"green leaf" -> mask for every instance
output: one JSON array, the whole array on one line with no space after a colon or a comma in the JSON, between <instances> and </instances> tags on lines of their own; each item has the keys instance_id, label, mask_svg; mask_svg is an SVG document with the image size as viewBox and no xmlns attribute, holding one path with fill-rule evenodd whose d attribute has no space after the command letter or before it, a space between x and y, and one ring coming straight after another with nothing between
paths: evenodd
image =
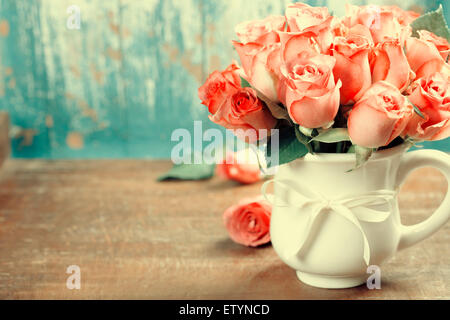
<instances>
[{"instance_id":1,"label":"green leaf","mask_svg":"<svg viewBox=\"0 0 450 320\"><path fill-rule=\"evenodd\" d=\"M299 131L304 135L308 137L313 137L313 133L314 129L307 128L300 126L298 126Z\"/></svg>"},{"instance_id":2,"label":"green leaf","mask_svg":"<svg viewBox=\"0 0 450 320\"><path fill-rule=\"evenodd\" d=\"M413 104L414 109L415 113L419 115L421 118L425 119L425 117L419 108Z\"/></svg>"},{"instance_id":3,"label":"green leaf","mask_svg":"<svg viewBox=\"0 0 450 320\"><path fill-rule=\"evenodd\" d=\"M281 105L274 102L268 98L262 93L254 88L255 92L256 91L258 98L264 102L270 111L273 117L277 119L282 119L287 120L291 122L288 112L285 107Z\"/></svg>"},{"instance_id":4,"label":"green leaf","mask_svg":"<svg viewBox=\"0 0 450 320\"><path fill-rule=\"evenodd\" d=\"M267 167L270 168L276 165L276 161L272 161L272 157L277 157L278 161L278 165L285 164L297 159L305 156L308 152L308 148L298 140L295 131L295 127L289 127L285 128L279 128L279 145L278 150L272 150L272 140L275 136L273 134L267 144L266 157Z\"/></svg>"},{"instance_id":5,"label":"green leaf","mask_svg":"<svg viewBox=\"0 0 450 320\"><path fill-rule=\"evenodd\" d=\"M355 145L355 149L356 159L355 167L351 170L349 171L352 171L362 167L369 159L373 153L373 149L371 148L362 147L357 145Z\"/></svg>"},{"instance_id":6,"label":"green leaf","mask_svg":"<svg viewBox=\"0 0 450 320\"><path fill-rule=\"evenodd\" d=\"M349 138L348 130L345 128L333 128L322 132L317 136L311 139L311 141L316 141L326 143L334 143L344 141L350 141L350 136Z\"/></svg>"},{"instance_id":7,"label":"green leaf","mask_svg":"<svg viewBox=\"0 0 450 320\"><path fill-rule=\"evenodd\" d=\"M414 37L418 37L417 31L426 30L432 32L438 36L442 37L450 41L450 32L447 25L443 12L442 5L440 5L438 9L435 11L430 12L418 18L411 23L413 34Z\"/></svg>"},{"instance_id":8,"label":"green leaf","mask_svg":"<svg viewBox=\"0 0 450 320\"><path fill-rule=\"evenodd\" d=\"M301 143L307 148L309 153L313 153L313 150L311 145L309 142L309 137L305 135L302 131L300 126L295 126L295 131L296 137L300 143Z\"/></svg>"},{"instance_id":9,"label":"green leaf","mask_svg":"<svg viewBox=\"0 0 450 320\"><path fill-rule=\"evenodd\" d=\"M251 87L250 83L245 79L242 77L241 78L241 87L245 88L246 87Z\"/></svg>"},{"instance_id":10,"label":"green leaf","mask_svg":"<svg viewBox=\"0 0 450 320\"><path fill-rule=\"evenodd\" d=\"M355 149L355 145L351 145L348 150L347 153L356 153Z\"/></svg>"},{"instance_id":11,"label":"green leaf","mask_svg":"<svg viewBox=\"0 0 450 320\"><path fill-rule=\"evenodd\" d=\"M421 118L425 119L425 117L421 111L420 108L418 108L415 104L410 101L408 97L407 98L408 102L412 105L414 110L416 114L420 116Z\"/></svg>"},{"instance_id":12,"label":"green leaf","mask_svg":"<svg viewBox=\"0 0 450 320\"><path fill-rule=\"evenodd\" d=\"M211 178L214 174L215 164L208 165L210 164L181 164L179 165L175 165L166 173L161 176L157 179L158 181L179 180L203 180Z\"/></svg>"},{"instance_id":13,"label":"green leaf","mask_svg":"<svg viewBox=\"0 0 450 320\"><path fill-rule=\"evenodd\" d=\"M266 98L268 100L264 100L259 94L258 96L266 105L270 111L273 117L277 119L283 119L291 121L288 113L286 109L278 104L275 103Z\"/></svg>"}]
</instances>

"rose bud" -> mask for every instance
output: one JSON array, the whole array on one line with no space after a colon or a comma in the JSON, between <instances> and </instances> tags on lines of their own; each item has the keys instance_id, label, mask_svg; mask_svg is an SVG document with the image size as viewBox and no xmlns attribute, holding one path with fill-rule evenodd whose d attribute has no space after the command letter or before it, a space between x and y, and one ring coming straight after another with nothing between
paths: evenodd
<instances>
[{"instance_id":1,"label":"rose bud","mask_svg":"<svg viewBox=\"0 0 450 320\"><path fill-rule=\"evenodd\" d=\"M371 49L370 39L356 35L351 35L346 38L342 37L335 38L331 53L336 60L336 65L333 71L335 78L341 80L342 84L340 91L340 101L342 105L352 104L359 100L364 93L372 84L371 73L369 62L369 53Z\"/></svg>"},{"instance_id":2,"label":"rose bud","mask_svg":"<svg viewBox=\"0 0 450 320\"><path fill-rule=\"evenodd\" d=\"M253 43L245 44L233 41L233 44L240 58L245 75L244 78L257 90L273 102L278 102L279 100L277 94L278 76L280 64L280 43L275 43L264 45Z\"/></svg>"},{"instance_id":3,"label":"rose bud","mask_svg":"<svg viewBox=\"0 0 450 320\"><path fill-rule=\"evenodd\" d=\"M339 90L341 86L341 82L335 83L332 71L336 60L331 56L318 54L311 57L309 53L305 52L295 60L290 61L282 70L284 77L285 85L284 89L286 93L285 101L291 119L296 123L307 128L313 128L328 127L333 121L339 109Z\"/></svg>"},{"instance_id":4,"label":"rose bud","mask_svg":"<svg viewBox=\"0 0 450 320\"><path fill-rule=\"evenodd\" d=\"M412 85L412 92L409 97L411 103L418 107L425 118L415 114L408 124L405 134L417 140L441 140L450 136L450 76L448 75L437 73L426 78L421 78Z\"/></svg>"},{"instance_id":5,"label":"rose bud","mask_svg":"<svg viewBox=\"0 0 450 320\"><path fill-rule=\"evenodd\" d=\"M233 180L238 182L242 184L250 184L255 183L261 180L262 176L259 165L257 156L252 150L246 149L235 153L231 152L227 153L226 157L221 163L217 164L216 169L216 174L221 177L228 180Z\"/></svg>"},{"instance_id":6,"label":"rose bud","mask_svg":"<svg viewBox=\"0 0 450 320\"><path fill-rule=\"evenodd\" d=\"M286 24L286 18L283 16L270 16L266 18L261 20L254 20L241 23L235 27L235 31L239 39L243 44L252 43L256 43L262 45L269 45L280 41L279 38L278 31L284 31Z\"/></svg>"},{"instance_id":7,"label":"rose bud","mask_svg":"<svg viewBox=\"0 0 450 320\"><path fill-rule=\"evenodd\" d=\"M227 209L224 213L223 217L224 223L228 231L230 238L237 243L251 247L257 247L266 244L270 242L270 231L271 205L259 195L258 197L245 199L241 201L237 204Z\"/></svg>"},{"instance_id":8,"label":"rose bud","mask_svg":"<svg viewBox=\"0 0 450 320\"><path fill-rule=\"evenodd\" d=\"M413 107L394 85L381 81L372 85L354 107L349 116L348 121L348 129L350 137L353 143L362 147L375 148L387 145L402 133L413 114Z\"/></svg>"},{"instance_id":9,"label":"rose bud","mask_svg":"<svg viewBox=\"0 0 450 320\"><path fill-rule=\"evenodd\" d=\"M408 61L411 68L416 74L416 79L417 79L429 76L437 72L445 72L445 69L450 69L434 42L421 39L411 37L407 39L406 46L406 56Z\"/></svg>"},{"instance_id":10,"label":"rose bud","mask_svg":"<svg viewBox=\"0 0 450 320\"><path fill-rule=\"evenodd\" d=\"M286 10L286 17L288 25L287 31L292 33L312 35L314 39L318 44L322 53L328 53L333 37L331 25L333 18L329 13L327 7L312 7L306 4L300 3L296 3L288 6Z\"/></svg>"},{"instance_id":11,"label":"rose bud","mask_svg":"<svg viewBox=\"0 0 450 320\"><path fill-rule=\"evenodd\" d=\"M411 81L415 78L415 74L411 69L409 65L403 49L398 39L390 39L378 44L374 50L371 58L372 78L372 82L385 81L390 83L398 88L402 92L408 87Z\"/></svg>"}]
</instances>

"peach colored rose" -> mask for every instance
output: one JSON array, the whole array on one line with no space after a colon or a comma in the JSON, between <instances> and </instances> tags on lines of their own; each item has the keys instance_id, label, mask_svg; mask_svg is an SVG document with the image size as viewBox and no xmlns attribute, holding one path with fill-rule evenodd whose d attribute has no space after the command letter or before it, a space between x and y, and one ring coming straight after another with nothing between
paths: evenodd
<instances>
[{"instance_id":1,"label":"peach colored rose","mask_svg":"<svg viewBox=\"0 0 450 320\"><path fill-rule=\"evenodd\" d=\"M221 177L228 180L233 180L238 182L242 184L250 184L255 183L261 180L262 176L256 155L251 151L247 150L243 150L236 153L229 152L224 160L216 166L216 174Z\"/></svg>"},{"instance_id":2,"label":"peach colored rose","mask_svg":"<svg viewBox=\"0 0 450 320\"><path fill-rule=\"evenodd\" d=\"M264 129L268 130L274 128L277 121L272 116L270 112L256 95L255 89L241 87L241 80L239 74L240 70L234 63L222 72L214 71L208 78L204 85L199 88L199 96L203 104L207 106L210 113L210 120L229 129L255 130ZM255 132L255 139L259 138L257 131ZM254 142L253 140L248 142Z\"/></svg>"},{"instance_id":3,"label":"peach colored rose","mask_svg":"<svg viewBox=\"0 0 450 320\"><path fill-rule=\"evenodd\" d=\"M283 75L285 95L286 106L292 120L296 123L307 128L312 128L327 127L334 119L339 108L339 90L341 86L341 81L335 82L332 71L336 60L332 56L317 54L312 56L309 52L304 52L295 59L289 62L280 69Z\"/></svg>"},{"instance_id":4,"label":"peach colored rose","mask_svg":"<svg viewBox=\"0 0 450 320\"><path fill-rule=\"evenodd\" d=\"M241 80L239 74L239 67L233 63L223 71L215 71L212 73L210 75L203 85L198 89L198 93L199 97L204 105L208 107L209 112L213 114L216 113L219 108L227 97L233 93L239 88L241 87Z\"/></svg>"},{"instance_id":5,"label":"peach colored rose","mask_svg":"<svg viewBox=\"0 0 450 320\"><path fill-rule=\"evenodd\" d=\"M418 31L420 38L421 39L428 42L433 43L441 55L444 61L448 62L450 51L450 45L446 39L441 37L439 37L433 33L426 30L420 30L422 31Z\"/></svg>"},{"instance_id":6,"label":"peach colored rose","mask_svg":"<svg viewBox=\"0 0 450 320\"><path fill-rule=\"evenodd\" d=\"M340 101L342 105L352 104L356 102L372 84L371 73L369 61L369 53L371 49L370 41L365 37L355 35L351 35L346 38L342 37L335 37L332 49L332 54L336 61L336 65L333 71L335 78L341 80L342 84L340 91Z\"/></svg>"},{"instance_id":7,"label":"peach colored rose","mask_svg":"<svg viewBox=\"0 0 450 320\"><path fill-rule=\"evenodd\" d=\"M280 43L276 43L269 45L262 45L255 43L249 43L245 44L233 41L233 44L240 58L245 75L244 78L257 90L271 100L275 102L279 101L277 94L278 76L280 64L280 51L281 45Z\"/></svg>"},{"instance_id":8,"label":"peach colored rose","mask_svg":"<svg viewBox=\"0 0 450 320\"><path fill-rule=\"evenodd\" d=\"M402 92L408 87L411 81L415 78L415 74L411 69L409 65L402 46L398 39L390 39L378 44L374 50L370 60L371 61L372 77L372 82L385 81L390 83L397 87Z\"/></svg>"},{"instance_id":9,"label":"peach colored rose","mask_svg":"<svg viewBox=\"0 0 450 320\"><path fill-rule=\"evenodd\" d=\"M406 42L406 56L408 61L411 68L416 74L416 79L426 77L433 74L437 72L443 72L444 70L449 68L438 49L433 41L426 40L422 37L421 39L410 37Z\"/></svg>"},{"instance_id":10,"label":"peach colored rose","mask_svg":"<svg viewBox=\"0 0 450 320\"><path fill-rule=\"evenodd\" d=\"M289 63L290 61L295 60L301 55L306 52L311 55L315 55L320 53L320 48L317 43L311 36L311 34L296 33L290 32L279 32L281 45L280 54L280 58L283 64Z\"/></svg>"},{"instance_id":11,"label":"peach colored rose","mask_svg":"<svg viewBox=\"0 0 450 320\"><path fill-rule=\"evenodd\" d=\"M278 31L284 31L286 24L286 18L282 16L270 16L264 19L249 21L241 23L234 29L239 39L243 44L252 43L257 43L263 45L269 45L280 41L279 40Z\"/></svg>"},{"instance_id":12,"label":"peach colored rose","mask_svg":"<svg viewBox=\"0 0 450 320\"><path fill-rule=\"evenodd\" d=\"M366 38L368 43L372 46L374 45L373 39L370 30L366 26L359 24L355 24L354 26L348 27L344 24L344 20L339 21L334 27L333 32L336 38L337 37L341 37L348 38L356 36L362 37Z\"/></svg>"},{"instance_id":13,"label":"peach colored rose","mask_svg":"<svg viewBox=\"0 0 450 320\"><path fill-rule=\"evenodd\" d=\"M411 92L409 98L411 102L420 109L425 119L415 114L408 124L404 134L418 140L441 140L450 136L450 76L447 74L437 73L425 78L421 78L412 85Z\"/></svg>"},{"instance_id":14,"label":"peach colored rose","mask_svg":"<svg viewBox=\"0 0 450 320\"><path fill-rule=\"evenodd\" d=\"M354 107L349 116L348 121L348 129L350 137L353 143L360 146L371 148L376 148L387 145L402 133L413 114L413 107L394 85L381 81L372 85Z\"/></svg>"},{"instance_id":15,"label":"peach colored rose","mask_svg":"<svg viewBox=\"0 0 450 320\"><path fill-rule=\"evenodd\" d=\"M262 196L242 200L237 204L229 208L224 212L223 219L231 239L236 242L245 246L256 247L266 244L270 242L270 230L271 206L268 202L264 200Z\"/></svg>"},{"instance_id":16,"label":"peach colored rose","mask_svg":"<svg viewBox=\"0 0 450 320\"><path fill-rule=\"evenodd\" d=\"M226 128L233 130L241 129L245 131L251 130L252 135L246 137L244 136L239 136L239 132L236 132L237 136L251 143L262 138L266 138L266 136L260 136L258 130L264 129L268 131L276 126L277 121L264 104L257 96L255 90L247 87L248 88L240 88L231 95L226 98L215 114L209 116L210 120ZM241 133L244 135L247 133L243 132Z\"/></svg>"},{"instance_id":17,"label":"peach colored rose","mask_svg":"<svg viewBox=\"0 0 450 320\"><path fill-rule=\"evenodd\" d=\"M286 17L288 25L287 31L294 33L310 34L317 42L321 49L321 53L327 53L331 45L333 37L331 25L333 18L329 13L327 7L312 7L306 4L300 3L296 3L288 6L286 10Z\"/></svg>"},{"instance_id":18,"label":"peach colored rose","mask_svg":"<svg viewBox=\"0 0 450 320\"><path fill-rule=\"evenodd\" d=\"M380 9L385 12L392 12L394 16L397 20L402 26L406 26L410 24L421 15L417 12L404 10L397 6L381 6Z\"/></svg>"},{"instance_id":19,"label":"peach colored rose","mask_svg":"<svg viewBox=\"0 0 450 320\"><path fill-rule=\"evenodd\" d=\"M370 33L375 44L382 42L387 39L399 39L402 44L404 44L405 40L411 33L411 27L408 25L404 25L399 22L398 13L382 7L372 5L359 7L351 5L347 5L346 8L347 13L345 18L343 19L343 23L349 28L353 28L357 25L360 25L360 30L366 28ZM403 18L401 22L405 22Z\"/></svg>"}]
</instances>

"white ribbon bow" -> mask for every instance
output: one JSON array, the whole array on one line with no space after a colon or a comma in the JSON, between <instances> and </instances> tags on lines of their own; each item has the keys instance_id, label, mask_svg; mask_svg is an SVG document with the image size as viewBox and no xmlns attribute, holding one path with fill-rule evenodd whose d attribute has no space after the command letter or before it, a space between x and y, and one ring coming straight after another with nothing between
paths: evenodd
<instances>
[{"instance_id":1,"label":"white ribbon bow","mask_svg":"<svg viewBox=\"0 0 450 320\"><path fill-rule=\"evenodd\" d=\"M370 248L368 240L359 221L368 222L382 222L386 220L391 213L391 200L395 199L397 192L389 190L381 190L369 192L361 195L342 197L330 200L322 195L312 194L310 190L304 190L293 181L287 180L270 180L263 184L261 191L266 200L270 202L273 206L282 207L297 208L299 213L308 207L312 207L312 209L303 232L296 234L296 238L291 250L287 249L286 256L294 256L299 254L310 236L311 230L317 218L327 209L329 209L345 218L358 228L362 236L364 243L364 261L368 266L370 263ZM268 197L270 196L275 197L266 193L267 188L271 183L275 183L286 186L288 189L296 194L296 203L292 204L285 202L282 204L277 204ZM370 208L370 206L388 204L390 211L381 211ZM359 208L364 210L357 210Z\"/></svg>"}]
</instances>

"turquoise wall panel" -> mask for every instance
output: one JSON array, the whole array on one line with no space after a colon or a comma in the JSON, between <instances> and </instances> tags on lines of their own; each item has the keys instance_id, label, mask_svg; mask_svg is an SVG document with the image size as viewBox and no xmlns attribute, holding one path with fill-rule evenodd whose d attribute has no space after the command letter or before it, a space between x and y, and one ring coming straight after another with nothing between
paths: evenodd
<instances>
[{"instance_id":1,"label":"turquoise wall panel","mask_svg":"<svg viewBox=\"0 0 450 320\"><path fill-rule=\"evenodd\" d=\"M207 121L207 111L198 101L197 88L212 70L226 67L236 55L230 43L234 37L234 26L241 21L263 17L270 14L282 14L289 0L110 0L106 1L96 0L0 0L0 110L9 110L14 127L13 152L14 157L69 158L109 158L138 157L167 158L173 145L170 140L171 132L177 128L193 129L193 120L203 120L204 129L217 126ZM396 4L404 8L426 11L443 4L446 16L450 18L449 5L444 1L382 0L368 1L348 1L354 4ZM67 29L66 24L69 14L66 9L73 4L81 9L81 25L79 30ZM337 16L345 12L344 2L335 0L307 1L313 5L328 6ZM450 151L450 139L425 145L425 146Z\"/></svg>"}]
</instances>

